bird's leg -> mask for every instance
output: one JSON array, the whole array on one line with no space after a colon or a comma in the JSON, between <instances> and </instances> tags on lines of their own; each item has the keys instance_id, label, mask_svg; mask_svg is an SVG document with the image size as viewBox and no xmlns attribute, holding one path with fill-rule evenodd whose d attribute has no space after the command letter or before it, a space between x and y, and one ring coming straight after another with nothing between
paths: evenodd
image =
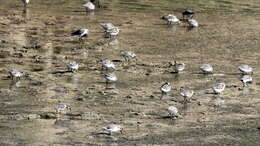
<instances>
[{"instance_id":1,"label":"bird's leg","mask_svg":"<svg viewBox=\"0 0 260 146\"><path fill-rule=\"evenodd\" d=\"M106 89L108 89L108 83L109 85L108 80L106 80L105 84L106 82Z\"/></svg>"},{"instance_id":2,"label":"bird's leg","mask_svg":"<svg viewBox=\"0 0 260 146\"><path fill-rule=\"evenodd\" d=\"M127 61L127 58L125 56L124 59L126 61L123 62L123 66L125 66Z\"/></svg>"},{"instance_id":3,"label":"bird's leg","mask_svg":"<svg viewBox=\"0 0 260 146\"><path fill-rule=\"evenodd\" d=\"M188 102L187 98L184 97L184 99L183 103L186 104Z\"/></svg>"},{"instance_id":4,"label":"bird's leg","mask_svg":"<svg viewBox=\"0 0 260 146\"><path fill-rule=\"evenodd\" d=\"M245 83L243 83L243 87L246 87L248 85Z\"/></svg>"},{"instance_id":5,"label":"bird's leg","mask_svg":"<svg viewBox=\"0 0 260 146\"><path fill-rule=\"evenodd\" d=\"M27 12L27 7L24 6L23 13L24 14L28 13Z\"/></svg>"},{"instance_id":6,"label":"bird's leg","mask_svg":"<svg viewBox=\"0 0 260 146\"><path fill-rule=\"evenodd\" d=\"M79 41L81 44L82 39L83 38L79 37Z\"/></svg>"},{"instance_id":7,"label":"bird's leg","mask_svg":"<svg viewBox=\"0 0 260 146\"><path fill-rule=\"evenodd\" d=\"M99 2L98 0L97 4L100 9L101 7L100 0Z\"/></svg>"},{"instance_id":8,"label":"bird's leg","mask_svg":"<svg viewBox=\"0 0 260 146\"><path fill-rule=\"evenodd\" d=\"M127 64L130 65L130 62L131 64L129 57L127 60Z\"/></svg>"},{"instance_id":9,"label":"bird's leg","mask_svg":"<svg viewBox=\"0 0 260 146\"><path fill-rule=\"evenodd\" d=\"M137 62L137 58L134 58L135 64L136 66Z\"/></svg>"},{"instance_id":10,"label":"bird's leg","mask_svg":"<svg viewBox=\"0 0 260 146\"><path fill-rule=\"evenodd\" d=\"M160 99L161 101L164 96L166 94L163 92L161 92L161 96Z\"/></svg>"}]
</instances>

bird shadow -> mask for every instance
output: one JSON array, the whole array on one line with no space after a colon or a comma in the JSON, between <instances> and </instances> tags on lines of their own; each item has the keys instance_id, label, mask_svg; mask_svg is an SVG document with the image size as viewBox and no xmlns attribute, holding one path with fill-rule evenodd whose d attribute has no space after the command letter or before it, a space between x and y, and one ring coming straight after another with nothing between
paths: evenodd
<instances>
[{"instance_id":1,"label":"bird shadow","mask_svg":"<svg viewBox=\"0 0 260 146\"><path fill-rule=\"evenodd\" d=\"M56 71L48 72L51 74L59 74L72 73L72 71L64 70L60 70L62 71Z\"/></svg>"},{"instance_id":2,"label":"bird shadow","mask_svg":"<svg viewBox=\"0 0 260 146\"><path fill-rule=\"evenodd\" d=\"M161 116L159 117L155 118L157 119L172 119L172 117L170 116Z\"/></svg>"},{"instance_id":3,"label":"bird shadow","mask_svg":"<svg viewBox=\"0 0 260 146\"><path fill-rule=\"evenodd\" d=\"M166 71L164 73L168 74L166 73L170 74L174 74L178 75L178 72L176 71Z\"/></svg>"},{"instance_id":4,"label":"bird shadow","mask_svg":"<svg viewBox=\"0 0 260 146\"><path fill-rule=\"evenodd\" d=\"M79 13L86 12L86 10L74 10L71 12Z\"/></svg>"},{"instance_id":5,"label":"bird shadow","mask_svg":"<svg viewBox=\"0 0 260 146\"><path fill-rule=\"evenodd\" d=\"M115 59L116 60L112 60L112 62L120 62L120 63L125 61L121 60Z\"/></svg>"},{"instance_id":6,"label":"bird shadow","mask_svg":"<svg viewBox=\"0 0 260 146\"><path fill-rule=\"evenodd\" d=\"M170 24L164 23L156 23L152 25L165 26L173 26L175 24L168 25Z\"/></svg>"}]
</instances>

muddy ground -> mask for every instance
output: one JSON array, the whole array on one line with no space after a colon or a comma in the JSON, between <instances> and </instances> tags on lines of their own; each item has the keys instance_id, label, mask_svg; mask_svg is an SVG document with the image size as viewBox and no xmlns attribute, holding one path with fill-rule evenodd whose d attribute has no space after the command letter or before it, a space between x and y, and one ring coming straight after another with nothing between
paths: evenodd
<instances>
[{"instance_id":1,"label":"muddy ground","mask_svg":"<svg viewBox=\"0 0 260 146\"><path fill-rule=\"evenodd\" d=\"M180 0L164 0L160 1L146 0L116 0L104 2L105 8L98 9L94 12L86 13L82 7L83 2L79 0L70 1L62 0L33 0L26 10L20 1L2 1L0 7L0 97L0 141L1 145L130 145L242 145L259 145L260 125L260 80L260 53L259 49L260 33L260 3L256 0L247 1L239 0L192 0L188 2ZM186 8L196 11L195 19L199 21L201 27L190 30L184 25L176 25L168 26L160 17L171 12L179 17ZM106 58L116 61L117 68L115 72L119 79L113 90L106 90L102 71L97 61ZM254 83L243 89L238 68L242 64L248 64L254 68ZM104 33L98 23L112 23L121 29L120 35L112 39L104 38ZM102 133L101 127L114 123L124 126L124 134L107 135ZM90 34L83 44L79 43L77 38L70 37L70 33L77 28L86 28L90 29ZM75 73L53 74L53 72L67 70L63 62L76 61L81 64L79 71ZM138 57L137 61L126 65L120 55L120 50L127 50L135 52ZM178 94L181 87L194 90L195 94L191 102L183 105L183 98ZM186 70L178 75L174 74L168 63L176 60L186 63ZM19 81L13 81L7 76L10 69L17 69L28 74ZM166 81L172 83L173 90L160 101L160 85ZM178 119L173 120L167 117L167 108L172 105L177 106L181 115ZM227 87L222 95L213 95L211 89L217 82L225 82ZM214 67L214 74L205 76L200 72L199 67L206 62ZM72 105L72 110L56 114L55 108L60 102Z\"/></svg>"}]
</instances>

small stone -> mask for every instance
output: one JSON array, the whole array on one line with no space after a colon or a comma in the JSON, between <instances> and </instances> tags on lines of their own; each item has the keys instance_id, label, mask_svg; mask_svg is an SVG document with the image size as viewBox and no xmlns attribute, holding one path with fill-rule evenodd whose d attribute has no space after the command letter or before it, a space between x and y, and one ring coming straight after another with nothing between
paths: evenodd
<instances>
[{"instance_id":1,"label":"small stone","mask_svg":"<svg viewBox=\"0 0 260 146\"><path fill-rule=\"evenodd\" d=\"M125 98L131 99L133 97L131 95L127 95Z\"/></svg>"},{"instance_id":2,"label":"small stone","mask_svg":"<svg viewBox=\"0 0 260 146\"><path fill-rule=\"evenodd\" d=\"M77 97L76 100L79 101L84 101L86 99L84 97L80 96L81 97Z\"/></svg>"},{"instance_id":3,"label":"small stone","mask_svg":"<svg viewBox=\"0 0 260 146\"><path fill-rule=\"evenodd\" d=\"M19 58L21 58L25 56L21 53L14 53L13 56Z\"/></svg>"},{"instance_id":4,"label":"small stone","mask_svg":"<svg viewBox=\"0 0 260 146\"><path fill-rule=\"evenodd\" d=\"M57 115L53 113L44 113L40 115L40 118L43 119L56 119L57 117Z\"/></svg>"}]
</instances>

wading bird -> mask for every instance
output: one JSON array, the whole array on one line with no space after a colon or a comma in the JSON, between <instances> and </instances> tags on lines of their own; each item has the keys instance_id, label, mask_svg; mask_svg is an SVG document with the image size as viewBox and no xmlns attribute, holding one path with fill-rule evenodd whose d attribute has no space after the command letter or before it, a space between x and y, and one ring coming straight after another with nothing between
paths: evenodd
<instances>
[{"instance_id":1,"label":"wading bird","mask_svg":"<svg viewBox=\"0 0 260 146\"><path fill-rule=\"evenodd\" d=\"M171 84L169 82L165 82L160 88L161 92L161 100L165 94L166 95L168 92L172 91L171 90Z\"/></svg>"},{"instance_id":2,"label":"wading bird","mask_svg":"<svg viewBox=\"0 0 260 146\"><path fill-rule=\"evenodd\" d=\"M178 117L179 116L178 111L178 109L174 106L169 106L171 107L167 107L169 108L167 109L170 117L173 118Z\"/></svg>"},{"instance_id":3,"label":"wading bird","mask_svg":"<svg viewBox=\"0 0 260 146\"><path fill-rule=\"evenodd\" d=\"M18 79L16 80L19 80L23 75L24 77L24 73L14 69L7 72L9 73L9 74L12 80Z\"/></svg>"},{"instance_id":4,"label":"wading bird","mask_svg":"<svg viewBox=\"0 0 260 146\"><path fill-rule=\"evenodd\" d=\"M195 13L191 10L184 10L186 11L182 12L183 20L185 20L192 19L194 14Z\"/></svg>"},{"instance_id":5,"label":"wading bird","mask_svg":"<svg viewBox=\"0 0 260 146\"><path fill-rule=\"evenodd\" d=\"M75 36L79 37L79 41L82 41L83 39L83 37L88 37L89 33L89 30L87 29L79 29L71 33L71 36Z\"/></svg>"},{"instance_id":6,"label":"wading bird","mask_svg":"<svg viewBox=\"0 0 260 146\"><path fill-rule=\"evenodd\" d=\"M226 85L224 84L226 83L217 83L219 84L215 84L217 85L212 88L215 94L221 94L224 90Z\"/></svg>"},{"instance_id":7,"label":"wading bird","mask_svg":"<svg viewBox=\"0 0 260 146\"><path fill-rule=\"evenodd\" d=\"M107 59L102 60L98 61L99 64L101 64L102 70L106 69L106 70L110 69L114 69L115 70L116 69L115 64L111 61Z\"/></svg>"},{"instance_id":8,"label":"wading bird","mask_svg":"<svg viewBox=\"0 0 260 146\"><path fill-rule=\"evenodd\" d=\"M180 23L180 21L175 15L169 14L165 16L162 16L162 19L166 21L168 25L172 24L173 23Z\"/></svg>"},{"instance_id":9,"label":"wading bird","mask_svg":"<svg viewBox=\"0 0 260 146\"><path fill-rule=\"evenodd\" d=\"M85 8L87 13L89 11L95 10L95 5L91 2L87 2L87 3L83 5Z\"/></svg>"},{"instance_id":10,"label":"wading bird","mask_svg":"<svg viewBox=\"0 0 260 146\"><path fill-rule=\"evenodd\" d=\"M104 127L101 128L106 131L106 133L107 131L109 135L113 135L111 134L114 133L120 132L122 135L123 131L123 130L122 126L114 124L110 124L112 125L108 125Z\"/></svg>"},{"instance_id":11,"label":"wading bird","mask_svg":"<svg viewBox=\"0 0 260 146\"><path fill-rule=\"evenodd\" d=\"M249 74L253 73L253 68L248 65L242 65L238 67L239 69L242 73L243 74Z\"/></svg>"},{"instance_id":12,"label":"wading bird","mask_svg":"<svg viewBox=\"0 0 260 146\"><path fill-rule=\"evenodd\" d=\"M120 30L118 27L112 27L114 28L107 29L105 32L105 37L112 38L118 35Z\"/></svg>"},{"instance_id":13,"label":"wading bird","mask_svg":"<svg viewBox=\"0 0 260 146\"><path fill-rule=\"evenodd\" d=\"M194 93L194 91L192 90L185 90L182 88L181 87L181 91L180 95L184 97L184 102L190 102L192 97Z\"/></svg>"},{"instance_id":14,"label":"wading bird","mask_svg":"<svg viewBox=\"0 0 260 146\"><path fill-rule=\"evenodd\" d=\"M181 62L174 61L174 64L170 63L171 65L172 66L173 66L175 72L177 73L182 72L185 68L185 63Z\"/></svg>"},{"instance_id":15,"label":"wading bird","mask_svg":"<svg viewBox=\"0 0 260 146\"><path fill-rule=\"evenodd\" d=\"M252 76L248 75L243 75L243 77L241 79L242 82L244 87L247 86L248 83L252 83L253 79Z\"/></svg>"},{"instance_id":16,"label":"wading bird","mask_svg":"<svg viewBox=\"0 0 260 146\"><path fill-rule=\"evenodd\" d=\"M73 72L77 71L79 68L79 64L77 62L73 61L67 63L66 64L68 71Z\"/></svg>"},{"instance_id":17,"label":"wading bird","mask_svg":"<svg viewBox=\"0 0 260 146\"><path fill-rule=\"evenodd\" d=\"M208 64L205 64L200 67L200 68L204 74L214 73L213 72L213 67L212 66Z\"/></svg>"}]
</instances>

